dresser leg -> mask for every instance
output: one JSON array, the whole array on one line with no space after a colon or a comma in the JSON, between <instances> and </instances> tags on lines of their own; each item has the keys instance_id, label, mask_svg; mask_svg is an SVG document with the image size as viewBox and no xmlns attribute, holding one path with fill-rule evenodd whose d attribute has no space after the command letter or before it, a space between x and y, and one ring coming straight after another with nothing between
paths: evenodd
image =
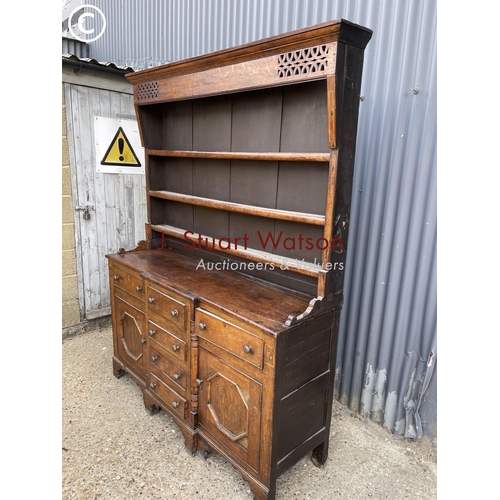
<instances>
[{"instance_id":1,"label":"dresser leg","mask_svg":"<svg viewBox=\"0 0 500 500\"><path fill-rule=\"evenodd\" d=\"M197 451L199 456L204 460L206 460L212 452L213 451L206 441L198 435L198 442Z\"/></svg>"},{"instance_id":2,"label":"dresser leg","mask_svg":"<svg viewBox=\"0 0 500 500\"><path fill-rule=\"evenodd\" d=\"M325 464L328 457L328 450L329 442L325 441L317 447L313 449L311 459L314 465L319 468L324 468Z\"/></svg>"},{"instance_id":3,"label":"dresser leg","mask_svg":"<svg viewBox=\"0 0 500 500\"><path fill-rule=\"evenodd\" d=\"M154 405L150 406L152 407L147 408L151 416L152 416L160 412L161 410L161 408Z\"/></svg>"},{"instance_id":4,"label":"dresser leg","mask_svg":"<svg viewBox=\"0 0 500 500\"><path fill-rule=\"evenodd\" d=\"M113 358L113 374L116 378L120 378L127 372L123 369L123 365Z\"/></svg>"},{"instance_id":5,"label":"dresser leg","mask_svg":"<svg viewBox=\"0 0 500 500\"><path fill-rule=\"evenodd\" d=\"M199 446L198 441L198 436L194 430L190 430L183 427L179 426L184 438L185 443L185 447L188 453L193 456L195 455L197 451Z\"/></svg>"},{"instance_id":6,"label":"dresser leg","mask_svg":"<svg viewBox=\"0 0 500 500\"><path fill-rule=\"evenodd\" d=\"M269 489L266 491L263 490L261 484L255 483L250 479L246 478L249 484L251 489L254 496L254 500L275 500L276 488L276 482L275 480L269 485Z\"/></svg>"},{"instance_id":7,"label":"dresser leg","mask_svg":"<svg viewBox=\"0 0 500 500\"><path fill-rule=\"evenodd\" d=\"M144 405L151 415L154 415L158 413L161 409L161 407L157 406L156 401L151 397L147 391L143 389L143 397Z\"/></svg>"}]
</instances>

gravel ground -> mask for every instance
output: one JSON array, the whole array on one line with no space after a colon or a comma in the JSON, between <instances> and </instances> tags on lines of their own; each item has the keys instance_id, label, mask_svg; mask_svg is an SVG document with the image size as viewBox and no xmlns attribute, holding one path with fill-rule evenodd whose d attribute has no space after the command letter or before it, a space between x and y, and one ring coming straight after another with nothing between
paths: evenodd
<instances>
[{"instance_id":1,"label":"gravel ground","mask_svg":"<svg viewBox=\"0 0 500 500\"><path fill-rule=\"evenodd\" d=\"M62 499L102 500L167 499L247 500L253 498L248 485L235 470L219 456L213 454L205 461L186 452L182 435L170 417L162 412L152 416L144 408L140 389L128 374L117 380L112 373L112 328L103 328L67 338L63 341L62 394ZM372 421L358 417L346 408L334 402L329 458L324 469L317 469L307 456L279 478L276 499L281 500L290 498L317 500L339 498L351 500L366 499L394 500L411 499L435 499L437 495L437 468L435 455L427 441L413 441L397 438Z\"/></svg>"}]
</instances>

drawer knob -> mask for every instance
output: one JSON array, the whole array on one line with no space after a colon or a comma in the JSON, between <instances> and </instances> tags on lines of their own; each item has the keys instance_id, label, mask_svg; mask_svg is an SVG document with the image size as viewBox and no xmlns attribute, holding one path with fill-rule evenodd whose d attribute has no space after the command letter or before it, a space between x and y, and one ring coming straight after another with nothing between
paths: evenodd
<instances>
[{"instance_id":1,"label":"drawer knob","mask_svg":"<svg viewBox=\"0 0 500 500\"><path fill-rule=\"evenodd\" d=\"M140 286L136 286L135 288L137 292L141 292L142 291L142 287Z\"/></svg>"},{"instance_id":2,"label":"drawer knob","mask_svg":"<svg viewBox=\"0 0 500 500\"><path fill-rule=\"evenodd\" d=\"M156 388L156 384L155 383L151 383L150 386L151 389L155 389Z\"/></svg>"},{"instance_id":3,"label":"drawer knob","mask_svg":"<svg viewBox=\"0 0 500 500\"><path fill-rule=\"evenodd\" d=\"M178 407L179 407L179 403L175 401L172 403L172 406L174 409Z\"/></svg>"},{"instance_id":4,"label":"drawer knob","mask_svg":"<svg viewBox=\"0 0 500 500\"><path fill-rule=\"evenodd\" d=\"M116 275L113 276L114 281L118 281L120 278L120 276Z\"/></svg>"},{"instance_id":5,"label":"drawer knob","mask_svg":"<svg viewBox=\"0 0 500 500\"><path fill-rule=\"evenodd\" d=\"M146 344L146 339L141 339L141 344Z\"/></svg>"},{"instance_id":6,"label":"drawer knob","mask_svg":"<svg viewBox=\"0 0 500 500\"><path fill-rule=\"evenodd\" d=\"M151 361L154 362L158 360L158 356L151 356Z\"/></svg>"},{"instance_id":7,"label":"drawer knob","mask_svg":"<svg viewBox=\"0 0 500 500\"><path fill-rule=\"evenodd\" d=\"M176 352L181 348L177 345L172 345L172 349L175 353Z\"/></svg>"},{"instance_id":8,"label":"drawer knob","mask_svg":"<svg viewBox=\"0 0 500 500\"><path fill-rule=\"evenodd\" d=\"M252 354L253 352L253 350L251 346L246 345L243 347L243 351L247 354Z\"/></svg>"},{"instance_id":9,"label":"drawer knob","mask_svg":"<svg viewBox=\"0 0 500 500\"><path fill-rule=\"evenodd\" d=\"M156 331L155 333L155 330L151 330L153 329L149 330L149 334L151 337L155 335Z\"/></svg>"},{"instance_id":10,"label":"drawer knob","mask_svg":"<svg viewBox=\"0 0 500 500\"><path fill-rule=\"evenodd\" d=\"M196 383L199 387L203 382L203 380L201 379L196 379Z\"/></svg>"},{"instance_id":11,"label":"drawer knob","mask_svg":"<svg viewBox=\"0 0 500 500\"><path fill-rule=\"evenodd\" d=\"M179 380L181 376L181 374L179 373L175 373L173 376L173 377L175 380Z\"/></svg>"},{"instance_id":12,"label":"drawer knob","mask_svg":"<svg viewBox=\"0 0 500 500\"><path fill-rule=\"evenodd\" d=\"M154 304L155 303L155 299L153 297L149 297L148 300L148 301L150 304Z\"/></svg>"},{"instance_id":13,"label":"drawer knob","mask_svg":"<svg viewBox=\"0 0 500 500\"><path fill-rule=\"evenodd\" d=\"M177 317L178 315L179 314L177 309L175 309L171 311L171 316L173 317Z\"/></svg>"},{"instance_id":14,"label":"drawer knob","mask_svg":"<svg viewBox=\"0 0 500 500\"><path fill-rule=\"evenodd\" d=\"M204 323L199 323L199 329L201 330L205 330L206 328L206 324Z\"/></svg>"}]
</instances>

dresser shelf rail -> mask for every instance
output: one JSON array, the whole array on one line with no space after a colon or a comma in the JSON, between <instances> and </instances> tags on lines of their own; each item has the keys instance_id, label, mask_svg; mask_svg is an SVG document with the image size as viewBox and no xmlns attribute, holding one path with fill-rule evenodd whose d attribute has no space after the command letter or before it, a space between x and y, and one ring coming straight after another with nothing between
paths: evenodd
<instances>
[{"instance_id":1,"label":"dresser shelf rail","mask_svg":"<svg viewBox=\"0 0 500 500\"><path fill-rule=\"evenodd\" d=\"M328 162L330 158L330 153L308 153L286 152L225 152L194 151L184 150L169 150L147 149L146 151L149 156L185 158L204 159L239 160L278 161L279 162Z\"/></svg>"},{"instance_id":2,"label":"dresser shelf rail","mask_svg":"<svg viewBox=\"0 0 500 500\"><path fill-rule=\"evenodd\" d=\"M281 256L260 250L247 248L231 248L231 244L227 249L224 245L228 243L211 236L204 235L172 226L166 225L151 224L150 229L162 234L180 239L193 243L194 242L202 248L212 249L215 248L217 252L221 252L230 255L263 264L272 264L275 269L285 269L300 274L317 278L326 272L321 265L307 262L289 257ZM185 236L189 232L189 239Z\"/></svg>"},{"instance_id":3,"label":"dresser shelf rail","mask_svg":"<svg viewBox=\"0 0 500 500\"><path fill-rule=\"evenodd\" d=\"M268 218L292 221L313 225L325 226L325 215L320 215L268 208L217 200L212 199L167 191L149 191L149 196L151 197L188 204L216 209Z\"/></svg>"}]
</instances>

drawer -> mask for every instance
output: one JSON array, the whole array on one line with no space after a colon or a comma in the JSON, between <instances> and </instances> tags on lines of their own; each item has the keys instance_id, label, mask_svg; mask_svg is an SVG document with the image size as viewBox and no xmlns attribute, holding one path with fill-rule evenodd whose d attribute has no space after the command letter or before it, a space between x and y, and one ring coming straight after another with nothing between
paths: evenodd
<instances>
[{"instance_id":1,"label":"drawer","mask_svg":"<svg viewBox=\"0 0 500 500\"><path fill-rule=\"evenodd\" d=\"M197 309L195 315L196 333L201 337L215 344L221 348L257 367L262 369L263 365L263 359L264 343L263 339L233 324L226 320L204 310Z\"/></svg>"},{"instance_id":2,"label":"drawer","mask_svg":"<svg viewBox=\"0 0 500 500\"><path fill-rule=\"evenodd\" d=\"M118 287L126 291L135 297L143 301L145 300L144 280L140 277L134 275L122 268L118 266L114 265L111 270L112 281L115 287Z\"/></svg>"},{"instance_id":3,"label":"drawer","mask_svg":"<svg viewBox=\"0 0 500 500\"><path fill-rule=\"evenodd\" d=\"M185 371L174 363L169 357L164 354L162 350L156 348L150 345L150 357L149 362L161 375L161 379L167 383L185 392L187 381L187 375Z\"/></svg>"},{"instance_id":4,"label":"drawer","mask_svg":"<svg viewBox=\"0 0 500 500\"><path fill-rule=\"evenodd\" d=\"M182 331L186 331L186 322L187 314L186 309L186 304L180 301L163 291L150 285L147 285L147 305L148 313L155 316L156 322L161 324L164 328L168 328L170 326L174 326Z\"/></svg>"},{"instance_id":5,"label":"drawer","mask_svg":"<svg viewBox=\"0 0 500 500\"><path fill-rule=\"evenodd\" d=\"M150 392L167 404L168 409L184 420L186 417L187 401L164 383L152 370L148 375L148 380L147 385Z\"/></svg>"},{"instance_id":6,"label":"drawer","mask_svg":"<svg viewBox=\"0 0 500 500\"><path fill-rule=\"evenodd\" d=\"M140 299L135 295L130 294L132 293L127 292L121 288L114 286L112 289L112 296L119 298L138 309L145 314L145 308L146 310L144 299Z\"/></svg>"},{"instance_id":7,"label":"drawer","mask_svg":"<svg viewBox=\"0 0 500 500\"><path fill-rule=\"evenodd\" d=\"M159 344L160 348L169 353L173 358L183 362L183 364L186 360L186 343L150 320L148 322L148 336L151 342L151 347L155 349L155 344Z\"/></svg>"}]
</instances>

